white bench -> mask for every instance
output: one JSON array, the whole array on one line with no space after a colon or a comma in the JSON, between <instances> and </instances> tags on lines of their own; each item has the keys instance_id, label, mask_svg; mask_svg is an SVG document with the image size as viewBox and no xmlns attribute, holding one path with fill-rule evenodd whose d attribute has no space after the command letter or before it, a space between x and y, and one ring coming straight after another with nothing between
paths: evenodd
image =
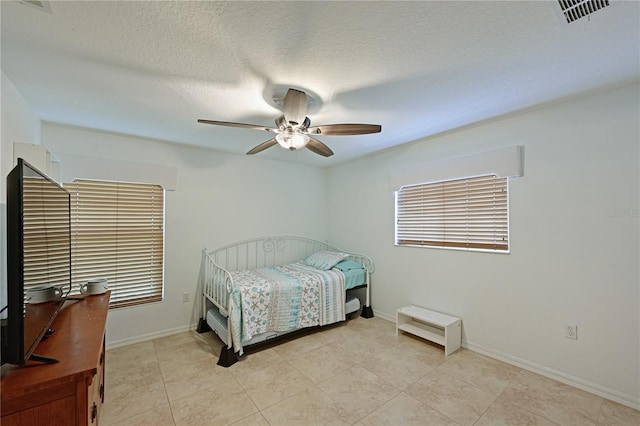
<instances>
[{"instance_id":1,"label":"white bench","mask_svg":"<svg viewBox=\"0 0 640 426\"><path fill-rule=\"evenodd\" d=\"M398 309L396 315L396 335L398 335L400 330L444 346L446 356L451 354L461 347L461 320L458 318L412 305Z\"/></svg>"}]
</instances>

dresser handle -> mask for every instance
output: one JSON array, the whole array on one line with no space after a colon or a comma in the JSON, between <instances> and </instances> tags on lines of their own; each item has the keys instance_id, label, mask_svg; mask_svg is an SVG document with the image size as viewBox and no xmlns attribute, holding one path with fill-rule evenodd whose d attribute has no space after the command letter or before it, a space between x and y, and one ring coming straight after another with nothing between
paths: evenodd
<instances>
[{"instance_id":1,"label":"dresser handle","mask_svg":"<svg viewBox=\"0 0 640 426\"><path fill-rule=\"evenodd\" d=\"M105 355L104 352L101 352L100 359L99 358L99 363L101 366L104 362Z\"/></svg>"},{"instance_id":2,"label":"dresser handle","mask_svg":"<svg viewBox=\"0 0 640 426\"><path fill-rule=\"evenodd\" d=\"M100 393L101 402L104 403L104 384L101 384L100 386L99 395Z\"/></svg>"},{"instance_id":3,"label":"dresser handle","mask_svg":"<svg viewBox=\"0 0 640 426\"><path fill-rule=\"evenodd\" d=\"M94 423L95 420L97 415L97 406L94 401L92 408L91 421L91 423Z\"/></svg>"}]
</instances>

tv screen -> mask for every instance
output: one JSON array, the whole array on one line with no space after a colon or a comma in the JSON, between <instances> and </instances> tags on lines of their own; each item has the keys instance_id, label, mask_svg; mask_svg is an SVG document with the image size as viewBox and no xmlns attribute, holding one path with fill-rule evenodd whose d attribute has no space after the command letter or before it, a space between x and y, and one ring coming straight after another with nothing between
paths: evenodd
<instances>
[{"instance_id":1,"label":"tv screen","mask_svg":"<svg viewBox=\"0 0 640 426\"><path fill-rule=\"evenodd\" d=\"M23 364L34 354L34 350L48 330L71 288L71 255L70 200L69 193L62 187L22 159L18 159L17 165L6 178L7 204L7 275L6 292L7 308L2 317L1 363Z\"/></svg>"}]
</instances>

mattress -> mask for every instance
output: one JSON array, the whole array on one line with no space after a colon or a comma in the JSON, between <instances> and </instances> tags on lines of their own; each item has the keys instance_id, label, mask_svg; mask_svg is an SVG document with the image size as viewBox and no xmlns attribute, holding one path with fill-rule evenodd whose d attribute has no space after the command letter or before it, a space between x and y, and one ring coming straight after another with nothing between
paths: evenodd
<instances>
[{"instance_id":1,"label":"mattress","mask_svg":"<svg viewBox=\"0 0 640 426\"><path fill-rule=\"evenodd\" d=\"M206 315L207 323L219 338L228 346L229 344L227 326L227 318L221 314L218 309L214 307L208 310ZM286 331L284 332L269 332L255 335L249 340L243 343L243 345L250 345L262 342L286 334L293 332L291 331ZM345 304L345 314L349 314L358 311L360 308L360 300L356 297L351 297Z\"/></svg>"}]
</instances>

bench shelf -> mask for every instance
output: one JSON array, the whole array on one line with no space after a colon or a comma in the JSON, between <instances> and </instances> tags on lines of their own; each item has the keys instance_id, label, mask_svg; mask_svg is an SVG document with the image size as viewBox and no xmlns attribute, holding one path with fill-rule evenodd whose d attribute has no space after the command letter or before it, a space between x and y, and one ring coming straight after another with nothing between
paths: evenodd
<instances>
[{"instance_id":1,"label":"bench shelf","mask_svg":"<svg viewBox=\"0 0 640 426\"><path fill-rule=\"evenodd\" d=\"M458 318L412 305L397 309L396 318L396 335L398 335L400 330L444 346L446 356L451 354L461 347L461 320Z\"/></svg>"}]
</instances>

